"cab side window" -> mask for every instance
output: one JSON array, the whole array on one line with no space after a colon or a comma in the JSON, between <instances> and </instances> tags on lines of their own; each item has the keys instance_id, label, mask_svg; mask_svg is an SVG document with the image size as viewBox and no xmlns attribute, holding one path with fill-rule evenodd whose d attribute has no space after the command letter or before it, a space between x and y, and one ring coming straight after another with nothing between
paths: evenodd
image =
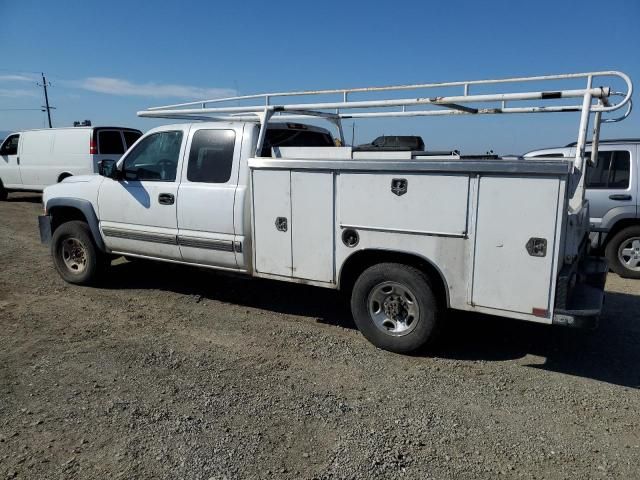
<instances>
[{"instance_id":1,"label":"cab side window","mask_svg":"<svg viewBox=\"0 0 640 480\"><path fill-rule=\"evenodd\" d=\"M0 155L17 155L19 139L19 135L10 135L5 141L0 148Z\"/></svg>"},{"instance_id":2,"label":"cab side window","mask_svg":"<svg viewBox=\"0 0 640 480\"><path fill-rule=\"evenodd\" d=\"M627 151L599 151L597 166L593 167L589 166L587 169L586 182L586 187L593 189L628 189L630 182L630 153ZM585 153L590 156L590 151Z\"/></svg>"},{"instance_id":3,"label":"cab side window","mask_svg":"<svg viewBox=\"0 0 640 480\"><path fill-rule=\"evenodd\" d=\"M125 159L123 171L125 180L146 181L164 181L168 182L175 181L183 133L182 131L168 131L151 134L138 143Z\"/></svg>"},{"instance_id":4,"label":"cab side window","mask_svg":"<svg viewBox=\"0 0 640 480\"><path fill-rule=\"evenodd\" d=\"M229 181L233 165L233 158L235 139L235 130L218 130L202 129L195 132L192 139L191 147L187 172L187 178L189 182L210 183L225 183Z\"/></svg>"}]
</instances>

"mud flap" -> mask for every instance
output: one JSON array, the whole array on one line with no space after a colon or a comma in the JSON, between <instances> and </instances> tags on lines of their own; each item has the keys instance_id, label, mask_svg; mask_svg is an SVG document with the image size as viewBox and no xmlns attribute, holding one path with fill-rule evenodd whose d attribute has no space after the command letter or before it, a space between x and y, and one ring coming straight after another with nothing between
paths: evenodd
<instances>
[{"instance_id":1,"label":"mud flap","mask_svg":"<svg viewBox=\"0 0 640 480\"><path fill-rule=\"evenodd\" d=\"M52 233L51 228L51 216L47 215L39 215L38 218L38 222L40 235L40 239L42 244L49 245L51 242Z\"/></svg>"}]
</instances>

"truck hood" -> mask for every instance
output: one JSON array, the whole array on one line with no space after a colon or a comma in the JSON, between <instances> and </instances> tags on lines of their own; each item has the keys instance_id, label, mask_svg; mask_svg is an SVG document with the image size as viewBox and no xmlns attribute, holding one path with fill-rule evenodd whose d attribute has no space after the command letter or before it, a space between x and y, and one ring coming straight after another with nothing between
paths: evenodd
<instances>
[{"instance_id":1,"label":"truck hood","mask_svg":"<svg viewBox=\"0 0 640 480\"><path fill-rule=\"evenodd\" d=\"M104 178L97 174L92 174L90 175L69 176L64 179L63 179L61 183L73 183L90 182L96 178L96 177L100 178Z\"/></svg>"}]
</instances>

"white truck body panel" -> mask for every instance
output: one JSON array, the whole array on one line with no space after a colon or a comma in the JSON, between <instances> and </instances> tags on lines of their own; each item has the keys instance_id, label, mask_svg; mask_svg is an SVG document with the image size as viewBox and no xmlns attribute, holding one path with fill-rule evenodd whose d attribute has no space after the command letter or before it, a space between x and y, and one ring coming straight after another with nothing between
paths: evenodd
<instances>
[{"instance_id":1,"label":"white truck body panel","mask_svg":"<svg viewBox=\"0 0 640 480\"><path fill-rule=\"evenodd\" d=\"M276 225L278 219L291 219L291 173L287 170L278 171L263 170L253 172L253 213L255 262L255 272L288 277L292 277L292 250L291 231L288 224L278 229Z\"/></svg>"},{"instance_id":2,"label":"white truck body panel","mask_svg":"<svg viewBox=\"0 0 640 480\"><path fill-rule=\"evenodd\" d=\"M291 228L292 246L293 276L299 279L330 283L335 282L334 257L335 219L334 175L329 172L304 172L292 171L291 176L291 214L292 224Z\"/></svg>"},{"instance_id":3,"label":"white truck body panel","mask_svg":"<svg viewBox=\"0 0 640 480\"><path fill-rule=\"evenodd\" d=\"M469 177L465 175L421 174L398 173L343 173L338 176L339 224L341 228L347 228L433 235L462 236L467 232L467 209L469 185ZM404 179L408 183L407 193L395 196L390 190L391 183L395 178Z\"/></svg>"},{"instance_id":4,"label":"white truck body panel","mask_svg":"<svg viewBox=\"0 0 640 480\"><path fill-rule=\"evenodd\" d=\"M534 308L548 313L552 299L552 267L557 254L535 257L528 254L525 246L531 237L547 238L549 252L556 252L556 245L559 241L556 229L558 211L563 205L563 199L560 195L560 180L556 178L517 178L497 176L480 177L476 225L472 303L481 306L521 313L531 314ZM512 207L516 198L520 207L516 209Z\"/></svg>"},{"instance_id":5,"label":"white truck body panel","mask_svg":"<svg viewBox=\"0 0 640 480\"><path fill-rule=\"evenodd\" d=\"M552 173L515 172L508 175L491 172L446 173L452 164L446 162L430 171L414 172L410 162L393 172L376 171L383 168L379 152L377 161L333 162L286 159L250 159L249 164L252 170L253 215L256 271L261 276L280 276L291 281L312 281L319 285L328 280L330 286L337 286L342 267L355 252L369 249L397 251L418 256L432 265L443 277L451 308L488 313L546 323L552 322L556 275L563 252L561 247L566 207L565 185L568 179L568 164ZM547 244L544 256L532 256L526 248L530 238L543 238ZM360 242L354 247L347 247L340 237L346 229L357 230ZM395 179L407 181L406 193L398 195L391 190ZM277 231L276 217L287 218L288 232ZM504 161L487 161L478 168L491 167L498 170ZM414 166L422 164L428 166L430 161L414 162Z\"/></svg>"}]
</instances>

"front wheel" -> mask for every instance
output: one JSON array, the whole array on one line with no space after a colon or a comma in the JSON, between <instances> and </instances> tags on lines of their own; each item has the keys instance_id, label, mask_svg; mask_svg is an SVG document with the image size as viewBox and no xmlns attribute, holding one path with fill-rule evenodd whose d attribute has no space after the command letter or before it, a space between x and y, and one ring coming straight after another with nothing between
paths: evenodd
<instances>
[{"instance_id":1,"label":"front wheel","mask_svg":"<svg viewBox=\"0 0 640 480\"><path fill-rule=\"evenodd\" d=\"M84 221L71 221L62 224L55 231L52 237L52 254L55 267L62 278L69 283L84 285L90 284L96 281L105 263L103 256L94 243L89 227Z\"/></svg>"},{"instance_id":2,"label":"front wheel","mask_svg":"<svg viewBox=\"0 0 640 480\"><path fill-rule=\"evenodd\" d=\"M0 201L4 201L7 200L8 196L8 192L7 191L4 187L1 181L0 182Z\"/></svg>"},{"instance_id":3,"label":"front wheel","mask_svg":"<svg viewBox=\"0 0 640 480\"><path fill-rule=\"evenodd\" d=\"M640 279L640 226L630 226L616 233L612 239L608 242L605 250L605 254L611 270L623 277L628 278Z\"/></svg>"},{"instance_id":4,"label":"front wheel","mask_svg":"<svg viewBox=\"0 0 640 480\"><path fill-rule=\"evenodd\" d=\"M439 315L439 305L427 275L420 270L407 265L392 263L383 263L371 267L364 271L357 280L352 291L351 308L355 323L363 335L378 348L400 353L407 353L423 348L433 337Z\"/></svg>"}]
</instances>

